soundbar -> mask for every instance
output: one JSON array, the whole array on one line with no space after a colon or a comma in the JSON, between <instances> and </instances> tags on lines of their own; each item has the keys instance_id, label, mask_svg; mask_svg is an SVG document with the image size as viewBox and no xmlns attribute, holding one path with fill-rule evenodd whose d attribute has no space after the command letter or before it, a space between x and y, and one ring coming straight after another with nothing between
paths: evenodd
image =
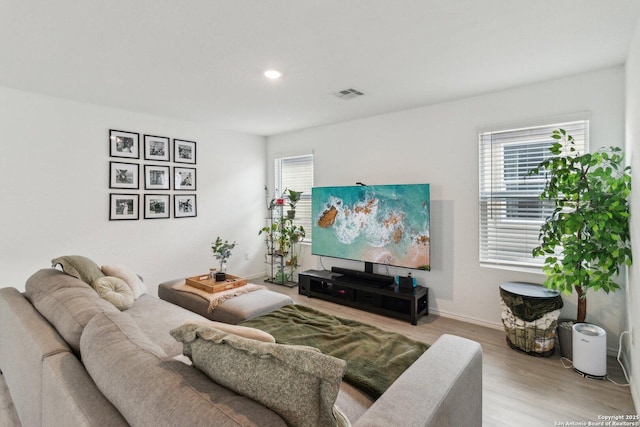
<instances>
[{"instance_id":1,"label":"soundbar","mask_svg":"<svg viewBox=\"0 0 640 427\"><path fill-rule=\"evenodd\" d=\"M346 277L360 280L370 282L372 286L381 286L390 285L394 283L394 278L390 276L366 272L355 270L339 267L334 266L330 269L334 273L341 274Z\"/></svg>"}]
</instances>

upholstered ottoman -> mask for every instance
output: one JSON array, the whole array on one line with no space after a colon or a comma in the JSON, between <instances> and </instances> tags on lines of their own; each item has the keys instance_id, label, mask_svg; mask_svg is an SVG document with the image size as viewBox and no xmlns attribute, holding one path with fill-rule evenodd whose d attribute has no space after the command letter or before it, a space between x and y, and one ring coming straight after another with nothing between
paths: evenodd
<instances>
[{"instance_id":1,"label":"upholstered ottoman","mask_svg":"<svg viewBox=\"0 0 640 427\"><path fill-rule=\"evenodd\" d=\"M265 289L258 290L237 296L220 303L213 311L208 312L209 302L198 295L174 289L173 284L184 284L185 279L177 279L161 283L158 288L158 296L165 301L175 304L209 319L230 324L236 324L270 312L287 304L293 304L293 300L289 296Z\"/></svg>"}]
</instances>

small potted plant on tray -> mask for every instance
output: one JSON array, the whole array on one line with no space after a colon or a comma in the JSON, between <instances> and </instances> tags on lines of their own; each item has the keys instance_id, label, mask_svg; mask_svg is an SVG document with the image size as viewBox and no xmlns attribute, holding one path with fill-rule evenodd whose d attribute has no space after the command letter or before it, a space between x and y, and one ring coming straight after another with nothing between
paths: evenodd
<instances>
[{"instance_id":1,"label":"small potted plant on tray","mask_svg":"<svg viewBox=\"0 0 640 427\"><path fill-rule=\"evenodd\" d=\"M226 267L227 259L231 256L232 250L236 247L237 243L235 241L231 243L227 240L223 240L218 236L215 241L212 245L211 249L214 257L218 260L220 264L220 270L216 273L215 278L216 281L224 281L226 278Z\"/></svg>"}]
</instances>

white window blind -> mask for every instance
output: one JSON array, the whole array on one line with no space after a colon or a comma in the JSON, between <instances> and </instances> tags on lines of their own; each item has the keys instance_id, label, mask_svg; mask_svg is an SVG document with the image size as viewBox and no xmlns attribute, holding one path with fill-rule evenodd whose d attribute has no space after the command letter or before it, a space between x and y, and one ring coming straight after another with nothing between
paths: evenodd
<instances>
[{"instance_id":1,"label":"white window blind","mask_svg":"<svg viewBox=\"0 0 640 427\"><path fill-rule=\"evenodd\" d=\"M560 128L564 129L574 137L577 149L581 152L588 151L588 136L589 124L588 120L577 121L503 131L480 133L479 138L479 182L480 262L486 264L520 267L541 267L545 257L534 258L531 253L533 248L539 245L539 231L544 219L553 211L553 203L539 198L547 179L544 171L537 175L528 176L528 171L534 168L543 160L550 157L549 147L557 141L551 138L553 130Z\"/></svg>"},{"instance_id":2,"label":"white window blind","mask_svg":"<svg viewBox=\"0 0 640 427\"><path fill-rule=\"evenodd\" d=\"M313 185L313 154L300 156L276 158L274 164L275 187L278 193L284 193L285 199L287 195L284 189L289 189L302 192L301 198L296 207L296 214L294 223L303 226L306 234L305 241L311 241L311 193Z\"/></svg>"}]
</instances>

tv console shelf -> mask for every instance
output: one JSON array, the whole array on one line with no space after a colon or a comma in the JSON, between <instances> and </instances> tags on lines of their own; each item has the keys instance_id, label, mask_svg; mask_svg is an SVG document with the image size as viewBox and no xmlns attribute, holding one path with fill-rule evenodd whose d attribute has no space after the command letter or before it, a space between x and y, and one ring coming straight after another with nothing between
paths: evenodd
<instances>
[{"instance_id":1,"label":"tv console shelf","mask_svg":"<svg viewBox=\"0 0 640 427\"><path fill-rule=\"evenodd\" d=\"M395 285L379 285L364 278L356 278L328 271L308 270L299 274L299 294L326 300L339 304L383 315L409 320L413 325L417 325L418 318L423 315L428 315L428 288L421 286L411 289L402 289Z\"/></svg>"}]
</instances>

